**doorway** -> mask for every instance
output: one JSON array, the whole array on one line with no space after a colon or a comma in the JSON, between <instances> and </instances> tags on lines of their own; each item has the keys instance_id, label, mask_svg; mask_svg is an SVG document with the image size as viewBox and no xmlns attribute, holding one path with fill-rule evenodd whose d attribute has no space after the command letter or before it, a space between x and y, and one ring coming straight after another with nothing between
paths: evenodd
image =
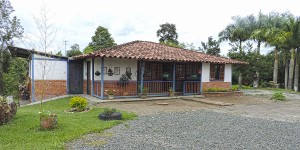
<instances>
[{"instance_id":1,"label":"doorway","mask_svg":"<svg viewBox=\"0 0 300 150\"><path fill-rule=\"evenodd\" d=\"M87 90L86 88L87 91L87 94L91 94L91 87L90 83L91 85L90 76L91 76L90 69L90 61L87 61L87 65L86 63L87 69L87 74L86 72L87 78L87 85L86 83L87 87L86 86Z\"/></svg>"}]
</instances>

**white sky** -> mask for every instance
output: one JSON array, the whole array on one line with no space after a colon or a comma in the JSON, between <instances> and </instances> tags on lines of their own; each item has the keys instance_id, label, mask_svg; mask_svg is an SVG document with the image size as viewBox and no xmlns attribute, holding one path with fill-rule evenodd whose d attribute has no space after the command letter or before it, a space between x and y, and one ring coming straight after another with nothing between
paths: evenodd
<instances>
[{"instance_id":1,"label":"white sky","mask_svg":"<svg viewBox=\"0 0 300 150\"><path fill-rule=\"evenodd\" d=\"M179 42L183 42L194 43L194 47L199 47L202 40L206 42L208 36L212 36L216 38L219 32L227 26L231 21L231 17L237 15L244 16L252 14L257 15L260 10L264 13L268 13L274 10L280 12L284 12L288 10L296 16L300 16L299 1L295 0L272 0L208 0L204 1L200 0L186 0L182 1L168 0L83 0L45 0L46 5L50 9L51 19L50 21L54 23L57 29L55 46L64 51L63 41L68 40L67 49L75 43L79 43L81 51L87 46L96 29L100 25L106 27L112 35L117 44L121 44L135 40L141 40L159 42L155 32L159 29L159 25L167 22L175 24L177 28L177 32L179 36ZM13 15L17 16L21 20L21 24L24 28L26 34L29 35L37 33L36 26L32 16L38 16L43 0L10 0L15 11ZM221 48L222 54L226 54L229 48L227 43L223 43ZM17 46L29 48L27 44L17 42ZM263 53L267 53L265 49Z\"/></svg>"}]
</instances>

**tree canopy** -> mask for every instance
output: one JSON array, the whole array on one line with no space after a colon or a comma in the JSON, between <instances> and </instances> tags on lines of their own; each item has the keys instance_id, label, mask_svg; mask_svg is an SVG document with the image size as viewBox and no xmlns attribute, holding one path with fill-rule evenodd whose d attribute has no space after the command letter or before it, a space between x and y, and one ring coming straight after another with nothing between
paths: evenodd
<instances>
[{"instance_id":1,"label":"tree canopy","mask_svg":"<svg viewBox=\"0 0 300 150\"><path fill-rule=\"evenodd\" d=\"M11 55L10 54L7 50L7 45L13 45L13 39L22 37L23 31L24 30L22 26L21 25L20 20L15 16L11 16L14 11L12 6L11 5L10 1L6 0L0 0L0 52L0 95L3 95L12 94L11 91L3 90L8 88L10 81L13 82L20 82L20 80L7 80L3 77L12 76L12 74L10 74Z\"/></svg>"},{"instance_id":2,"label":"tree canopy","mask_svg":"<svg viewBox=\"0 0 300 150\"><path fill-rule=\"evenodd\" d=\"M96 35L92 36L92 42L90 42L88 46L94 50L92 51L95 51L110 47L115 46L116 44L114 40L109 32L107 28L100 26L98 26L95 32L95 34Z\"/></svg>"},{"instance_id":3,"label":"tree canopy","mask_svg":"<svg viewBox=\"0 0 300 150\"><path fill-rule=\"evenodd\" d=\"M208 41L207 43L203 42L201 42L202 47L199 47L199 50L207 54L209 54L219 56L220 54L220 41L216 40L215 40L210 36L209 38L208 36Z\"/></svg>"},{"instance_id":4,"label":"tree canopy","mask_svg":"<svg viewBox=\"0 0 300 150\"><path fill-rule=\"evenodd\" d=\"M70 50L68 50L66 55L67 57L71 57L82 54L82 51L81 53L79 45L75 43L76 44L73 44L70 48Z\"/></svg>"},{"instance_id":5,"label":"tree canopy","mask_svg":"<svg viewBox=\"0 0 300 150\"><path fill-rule=\"evenodd\" d=\"M175 24L165 23L160 25L160 29L156 31L157 35L158 39L159 37L159 42L162 43L171 45L172 44L178 45L179 44L178 39L178 35L176 31L176 26Z\"/></svg>"}]
</instances>

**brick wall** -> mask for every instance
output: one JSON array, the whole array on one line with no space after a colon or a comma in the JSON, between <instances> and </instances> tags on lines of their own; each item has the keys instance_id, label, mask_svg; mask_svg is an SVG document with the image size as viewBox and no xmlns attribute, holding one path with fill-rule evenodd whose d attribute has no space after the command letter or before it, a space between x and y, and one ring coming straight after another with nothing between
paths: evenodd
<instances>
[{"instance_id":1,"label":"brick wall","mask_svg":"<svg viewBox=\"0 0 300 150\"><path fill-rule=\"evenodd\" d=\"M44 99L50 98L58 96L66 95L67 93L66 80L36 80L34 81L35 97L36 102L42 98L42 92L44 95ZM31 91L30 92L31 94Z\"/></svg>"},{"instance_id":2,"label":"brick wall","mask_svg":"<svg viewBox=\"0 0 300 150\"><path fill-rule=\"evenodd\" d=\"M83 90L84 94L87 94L87 80L84 80L83 85ZM91 89L91 80L89 80L90 84L90 87L89 88ZM92 90L90 90L90 91L91 91Z\"/></svg>"},{"instance_id":3,"label":"brick wall","mask_svg":"<svg viewBox=\"0 0 300 150\"><path fill-rule=\"evenodd\" d=\"M202 91L204 91L210 88L215 88L230 89L231 87L231 82L216 81L212 81L210 82L203 82L202 85Z\"/></svg>"}]
</instances>

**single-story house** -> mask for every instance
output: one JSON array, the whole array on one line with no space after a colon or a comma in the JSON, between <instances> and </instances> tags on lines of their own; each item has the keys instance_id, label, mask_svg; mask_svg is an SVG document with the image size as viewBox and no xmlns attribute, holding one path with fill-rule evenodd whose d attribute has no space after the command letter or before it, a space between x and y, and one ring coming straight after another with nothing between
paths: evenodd
<instances>
[{"instance_id":1,"label":"single-story house","mask_svg":"<svg viewBox=\"0 0 300 150\"><path fill-rule=\"evenodd\" d=\"M203 90L210 88L219 88L230 89L232 78L232 64L247 64L246 62L210 55L195 51L172 47L157 43L145 41L134 41L127 43L70 58L48 54L36 51L10 46L9 49L13 56L29 58L30 62L29 69L31 101L33 102L41 98L41 94L48 98L49 97L58 96L68 94L88 94L103 99L107 98L107 90L111 91L114 90L115 97L138 97L142 90L147 88L149 92L148 96L162 96L167 95L171 87L177 94L187 95L190 94L201 94Z\"/></svg>"}]
</instances>

